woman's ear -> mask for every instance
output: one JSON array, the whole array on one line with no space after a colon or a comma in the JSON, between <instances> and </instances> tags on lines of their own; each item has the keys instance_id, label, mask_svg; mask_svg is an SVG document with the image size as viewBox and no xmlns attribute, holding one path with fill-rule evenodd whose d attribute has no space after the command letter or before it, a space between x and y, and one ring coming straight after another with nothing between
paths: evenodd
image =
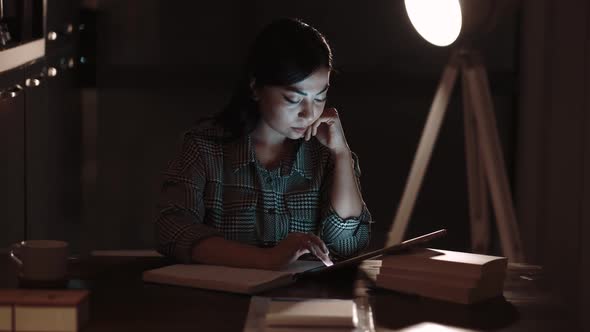
<instances>
[{"instance_id":1,"label":"woman's ear","mask_svg":"<svg viewBox=\"0 0 590 332\"><path fill-rule=\"evenodd\" d=\"M258 99L256 84L256 80L255 78L251 78L249 83L251 96L251 99L255 101L258 101L259 97Z\"/></svg>"}]
</instances>

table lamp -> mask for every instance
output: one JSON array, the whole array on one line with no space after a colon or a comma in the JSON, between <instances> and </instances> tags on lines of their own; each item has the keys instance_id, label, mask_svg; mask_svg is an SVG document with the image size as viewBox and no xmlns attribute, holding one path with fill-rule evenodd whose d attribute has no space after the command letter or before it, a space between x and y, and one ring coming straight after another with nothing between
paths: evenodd
<instances>
[{"instance_id":1,"label":"table lamp","mask_svg":"<svg viewBox=\"0 0 590 332\"><path fill-rule=\"evenodd\" d=\"M523 262L524 258L518 226L507 176L493 109L493 105L486 70L480 55L473 47L473 41L480 35L490 30L501 16L517 6L518 1L502 0L405 0L405 8L412 24L417 31L426 41L441 47L452 45L453 49L449 60L444 69L431 106L411 168L402 197L390 228L386 245L398 244L402 241L427 167L430 159L457 76L461 72L465 136L470 223L471 227L471 247L475 253L488 253L490 248L489 193L490 194L503 254L512 262Z\"/></svg>"}]
</instances>

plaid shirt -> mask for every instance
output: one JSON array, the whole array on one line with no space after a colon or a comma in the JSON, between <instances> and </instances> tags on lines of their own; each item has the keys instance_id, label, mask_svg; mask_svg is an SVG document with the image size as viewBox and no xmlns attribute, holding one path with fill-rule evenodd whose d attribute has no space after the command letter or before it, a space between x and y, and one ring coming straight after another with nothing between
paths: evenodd
<instances>
[{"instance_id":1,"label":"plaid shirt","mask_svg":"<svg viewBox=\"0 0 590 332\"><path fill-rule=\"evenodd\" d=\"M311 232L317 235L326 243L332 254L338 257L352 256L365 247L369 241L371 217L365 205L359 217L343 219L331 207L329 196L333 166L330 151L313 137L309 142L299 138L294 154L282 156L280 166L272 170L266 169L257 161L249 134L230 142L222 142L223 129L213 125L201 125L186 132L180 154L167 166L162 184L156 228L159 252L185 263L191 263L191 250L198 241L211 236L221 236L227 239L258 246L272 246L286 237L289 232ZM353 152L354 169L358 184L360 173L358 159Z\"/></svg>"}]
</instances>

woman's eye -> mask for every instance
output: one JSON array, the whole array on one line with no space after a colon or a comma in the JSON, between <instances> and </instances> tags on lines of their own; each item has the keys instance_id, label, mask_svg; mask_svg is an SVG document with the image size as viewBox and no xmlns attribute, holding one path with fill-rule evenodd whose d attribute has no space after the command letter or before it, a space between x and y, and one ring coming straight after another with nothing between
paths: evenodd
<instances>
[{"instance_id":1,"label":"woman's eye","mask_svg":"<svg viewBox=\"0 0 590 332\"><path fill-rule=\"evenodd\" d=\"M316 98L315 101L321 103L326 101L327 97L323 97L325 98Z\"/></svg>"},{"instance_id":2,"label":"woman's eye","mask_svg":"<svg viewBox=\"0 0 590 332\"><path fill-rule=\"evenodd\" d=\"M284 96L284 99L288 102L292 104L296 104L300 102L302 100L295 100L291 99L286 96Z\"/></svg>"}]
</instances>

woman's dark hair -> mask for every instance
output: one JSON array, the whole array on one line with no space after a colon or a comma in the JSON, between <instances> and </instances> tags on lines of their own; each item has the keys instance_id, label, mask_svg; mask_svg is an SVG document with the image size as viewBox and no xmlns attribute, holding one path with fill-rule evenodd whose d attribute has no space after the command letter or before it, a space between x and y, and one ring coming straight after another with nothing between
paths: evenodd
<instances>
[{"instance_id":1,"label":"woman's dark hair","mask_svg":"<svg viewBox=\"0 0 590 332\"><path fill-rule=\"evenodd\" d=\"M261 87L270 85L277 86L291 85L304 79L310 75L316 70L323 67L332 70L332 55L331 50L324 36L314 28L298 19L287 18L275 21L266 26L258 35L250 51L243 76L239 81L228 104L215 118L216 122L224 128L230 139L250 133L255 127L260 117L250 84L254 82L255 87Z\"/></svg>"}]
</instances>

